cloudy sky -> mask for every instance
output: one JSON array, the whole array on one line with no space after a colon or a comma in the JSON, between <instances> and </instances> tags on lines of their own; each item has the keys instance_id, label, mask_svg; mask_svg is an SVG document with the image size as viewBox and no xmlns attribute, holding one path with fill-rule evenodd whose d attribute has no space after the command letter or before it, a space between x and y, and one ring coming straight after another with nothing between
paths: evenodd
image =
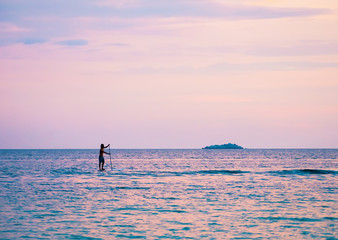
<instances>
[{"instance_id":1,"label":"cloudy sky","mask_svg":"<svg viewBox=\"0 0 338 240\"><path fill-rule=\"evenodd\" d=\"M0 148L96 148L102 143L111 143L112 148L199 148L207 145L231 142L250 148L338 148L338 0L115 0L0 0Z\"/></svg>"}]
</instances>

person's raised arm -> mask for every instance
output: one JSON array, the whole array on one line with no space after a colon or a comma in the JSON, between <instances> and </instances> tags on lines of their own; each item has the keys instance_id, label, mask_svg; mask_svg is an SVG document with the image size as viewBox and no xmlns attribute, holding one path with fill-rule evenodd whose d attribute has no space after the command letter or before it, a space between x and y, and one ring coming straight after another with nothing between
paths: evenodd
<instances>
[{"instance_id":1,"label":"person's raised arm","mask_svg":"<svg viewBox=\"0 0 338 240\"><path fill-rule=\"evenodd\" d=\"M103 148L107 148L111 145L109 143L108 145Z\"/></svg>"}]
</instances>

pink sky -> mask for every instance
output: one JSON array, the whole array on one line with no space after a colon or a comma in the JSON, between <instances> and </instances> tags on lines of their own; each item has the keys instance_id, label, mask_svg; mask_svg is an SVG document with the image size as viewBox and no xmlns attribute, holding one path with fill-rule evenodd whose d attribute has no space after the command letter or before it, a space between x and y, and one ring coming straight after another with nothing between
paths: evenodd
<instances>
[{"instance_id":1,"label":"pink sky","mask_svg":"<svg viewBox=\"0 0 338 240\"><path fill-rule=\"evenodd\" d=\"M0 1L0 111L0 148L96 148L102 143L111 143L112 148L199 148L206 145L233 142L248 148L338 148L338 2L334 0L313 1L263 0L240 0L235 2L228 0L184 0L160 1L150 0L98 1L82 0L49 2L37 0L30 4L22 0Z\"/></svg>"}]
</instances>

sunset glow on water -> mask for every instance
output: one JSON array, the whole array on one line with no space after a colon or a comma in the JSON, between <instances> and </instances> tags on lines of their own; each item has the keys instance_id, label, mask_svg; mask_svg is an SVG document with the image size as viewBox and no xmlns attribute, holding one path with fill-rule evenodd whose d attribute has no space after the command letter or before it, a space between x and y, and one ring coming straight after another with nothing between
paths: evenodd
<instances>
[{"instance_id":1,"label":"sunset glow on water","mask_svg":"<svg viewBox=\"0 0 338 240\"><path fill-rule=\"evenodd\" d=\"M106 171L98 171L97 150L0 150L1 205L0 224L1 239L18 239L23 238L46 239L128 239L132 238L157 239L289 239L332 239L336 238L337 208L337 164L338 150L113 150L112 166L114 170L110 170L110 161L106 157Z\"/></svg>"}]
</instances>

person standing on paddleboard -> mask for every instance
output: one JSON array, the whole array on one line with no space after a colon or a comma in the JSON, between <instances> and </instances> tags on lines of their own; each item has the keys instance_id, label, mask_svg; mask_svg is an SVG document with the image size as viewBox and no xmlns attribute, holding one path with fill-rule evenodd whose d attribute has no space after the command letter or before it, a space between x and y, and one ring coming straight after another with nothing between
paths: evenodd
<instances>
[{"instance_id":1,"label":"person standing on paddleboard","mask_svg":"<svg viewBox=\"0 0 338 240\"><path fill-rule=\"evenodd\" d=\"M104 167L104 161L105 163L103 155L104 153L110 155L110 153L105 152L104 149L109 147L111 145L109 144L106 146L103 145L105 144L101 144L99 156L99 170L103 171L104 170L103 165Z\"/></svg>"}]
</instances>

